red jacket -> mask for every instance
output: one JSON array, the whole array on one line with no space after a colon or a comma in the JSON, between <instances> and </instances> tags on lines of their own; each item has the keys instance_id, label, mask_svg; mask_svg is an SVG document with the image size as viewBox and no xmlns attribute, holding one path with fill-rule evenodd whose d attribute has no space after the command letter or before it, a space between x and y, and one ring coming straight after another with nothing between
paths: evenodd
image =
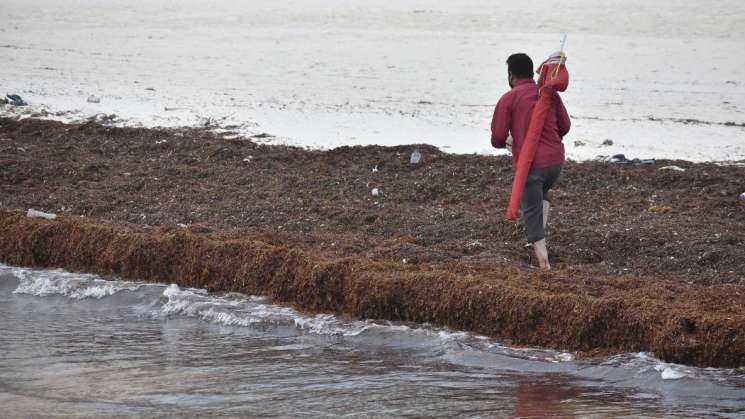
<instances>
[{"instance_id":1,"label":"red jacket","mask_svg":"<svg viewBox=\"0 0 745 419\"><path fill-rule=\"evenodd\" d=\"M538 98L538 86L531 78L516 81L513 88L502 96L495 108L491 126L492 135L491 142L495 148L505 148L509 132L513 138L512 152L513 170L517 163L520 150L523 144L533 110ZM559 95L557 93L552 104L554 110L548 113L531 169L540 169L562 163L565 158L564 146L561 139L568 133L571 125L568 113Z\"/></svg>"}]
</instances>

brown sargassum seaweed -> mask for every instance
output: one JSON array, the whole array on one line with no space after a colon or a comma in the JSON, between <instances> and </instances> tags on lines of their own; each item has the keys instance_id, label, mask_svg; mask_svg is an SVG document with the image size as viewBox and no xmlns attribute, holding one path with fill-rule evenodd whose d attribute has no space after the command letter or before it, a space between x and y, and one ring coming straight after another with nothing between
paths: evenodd
<instances>
[{"instance_id":1,"label":"brown sargassum seaweed","mask_svg":"<svg viewBox=\"0 0 745 419\"><path fill-rule=\"evenodd\" d=\"M319 253L254 240L222 237L218 234L202 234L178 227L149 232L66 216L52 221L27 218L19 211L0 211L0 260L7 264L37 267L56 267L130 279L178 284L185 287L199 287L214 292L237 292L270 297L272 301L290 304L304 311L329 312L356 317L432 323L495 337L513 345L528 345L578 351L581 356L646 350L666 361L700 366L733 367L745 366L745 321L741 286L730 284L707 286L628 276L598 279L581 272L535 273L507 265L496 265L491 269L467 269L456 264L436 266L400 264L368 260L363 257L330 258Z\"/></svg>"}]
</instances>

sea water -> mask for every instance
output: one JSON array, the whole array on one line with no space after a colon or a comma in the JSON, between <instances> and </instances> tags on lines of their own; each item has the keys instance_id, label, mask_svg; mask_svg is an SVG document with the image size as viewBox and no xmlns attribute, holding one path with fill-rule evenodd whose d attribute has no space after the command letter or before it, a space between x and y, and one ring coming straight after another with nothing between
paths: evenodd
<instances>
[{"instance_id":1,"label":"sea water","mask_svg":"<svg viewBox=\"0 0 745 419\"><path fill-rule=\"evenodd\" d=\"M562 97L572 117L572 130L564 140L569 158L592 159L599 155L625 154L629 158L677 158L694 161L736 161L745 159L745 23L745 2L734 0L708 2L665 0L499 2L490 0L303 0L218 0L142 1L120 0L3 0L0 6L0 85L5 92L20 94L31 106L0 108L0 115L40 116L70 121L106 114L117 114L116 124L140 126L205 126L234 135L272 134L254 140L326 148L343 145L428 143L454 153L491 153L489 125L496 100L508 90L505 60L511 52L528 52L537 64L560 47L561 33L565 33L571 85ZM91 94L101 101L88 103Z\"/></svg>"},{"instance_id":2,"label":"sea water","mask_svg":"<svg viewBox=\"0 0 745 419\"><path fill-rule=\"evenodd\" d=\"M637 353L592 360L575 360L568 352L508 347L491 338L425 325L346 319L326 314L307 314L251 296L236 294L210 294L200 289L184 289L172 284L148 284L56 270L33 270L0 265L0 404L3 418L42 417L139 417L344 416L348 417L433 416L443 417L556 416L696 417L717 415L730 418L745 415L745 372L731 369L706 369L663 363L648 354Z\"/></svg>"}]
</instances>

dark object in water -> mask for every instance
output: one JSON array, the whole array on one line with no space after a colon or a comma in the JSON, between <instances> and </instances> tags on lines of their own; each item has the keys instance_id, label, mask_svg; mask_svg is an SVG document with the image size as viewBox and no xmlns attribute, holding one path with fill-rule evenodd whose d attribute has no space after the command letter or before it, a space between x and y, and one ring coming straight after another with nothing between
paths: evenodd
<instances>
[{"instance_id":1,"label":"dark object in water","mask_svg":"<svg viewBox=\"0 0 745 419\"><path fill-rule=\"evenodd\" d=\"M29 104L23 100L19 95L15 94L6 94L7 102L7 103L12 105L15 106L26 106Z\"/></svg>"}]
</instances>

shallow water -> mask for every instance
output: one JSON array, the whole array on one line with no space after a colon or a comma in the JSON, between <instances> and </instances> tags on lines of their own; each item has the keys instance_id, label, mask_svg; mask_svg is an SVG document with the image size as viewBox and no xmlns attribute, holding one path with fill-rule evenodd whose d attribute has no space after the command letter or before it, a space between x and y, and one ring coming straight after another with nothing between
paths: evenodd
<instances>
[{"instance_id":1,"label":"shallow water","mask_svg":"<svg viewBox=\"0 0 745 419\"><path fill-rule=\"evenodd\" d=\"M165 285L103 280L97 276L53 270L32 270L0 266L0 401L4 417L223 416L431 416L452 417L535 416L605 416L650 417L745 416L745 370L691 368L663 363L646 354L630 354L593 361L574 361L569 353L508 348L489 338L422 325L348 320L328 315L308 315L241 294L217 295Z\"/></svg>"},{"instance_id":2,"label":"shallow water","mask_svg":"<svg viewBox=\"0 0 745 419\"><path fill-rule=\"evenodd\" d=\"M54 118L73 121L101 113L118 115L124 125L171 126L217 124L244 135L266 132L280 137L261 140L324 148L343 145L428 143L454 153L491 153L489 126L496 101L507 89L505 60L511 52L527 52L537 63L559 47L560 33L566 33L571 83L563 98L572 117L572 129L565 139L568 156L579 160L620 153L639 158L677 158L694 161L745 160L745 127L723 125L728 122L742 124L745 107L745 2L734 0L704 2L665 0L568 1L499 2L488 0L374 0L358 1L336 0L211 0L150 1L100 0L3 0L0 9L0 84L9 93L19 93L32 105L26 108L0 107L0 115L29 115L46 110ZM99 104L86 101L91 94L100 99Z\"/></svg>"}]
</instances>

